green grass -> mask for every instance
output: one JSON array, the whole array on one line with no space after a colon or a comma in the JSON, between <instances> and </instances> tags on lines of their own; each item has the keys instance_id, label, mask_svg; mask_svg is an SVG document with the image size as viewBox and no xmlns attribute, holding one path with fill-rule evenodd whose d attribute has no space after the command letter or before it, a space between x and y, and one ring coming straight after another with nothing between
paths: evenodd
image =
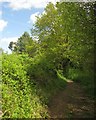
<instances>
[{"instance_id":1,"label":"green grass","mask_svg":"<svg viewBox=\"0 0 96 120\"><path fill-rule=\"evenodd\" d=\"M94 73L95 72L91 71L90 72L86 70L87 71L81 71L78 69L69 69L69 73L67 74L67 78L70 79L71 79L76 82L81 84L85 90L88 95L93 98L96 97L96 95L94 93L94 88L95 90L94 83Z\"/></svg>"}]
</instances>

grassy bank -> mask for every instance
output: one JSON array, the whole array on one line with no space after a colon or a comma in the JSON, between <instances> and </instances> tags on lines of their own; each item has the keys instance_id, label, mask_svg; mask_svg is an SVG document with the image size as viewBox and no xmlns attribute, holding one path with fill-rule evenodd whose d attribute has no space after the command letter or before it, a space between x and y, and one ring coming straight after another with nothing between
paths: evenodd
<instances>
[{"instance_id":1,"label":"grassy bank","mask_svg":"<svg viewBox=\"0 0 96 120\"><path fill-rule=\"evenodd\" d=\"M71 79L76 82L82 85L88 95L93 98L95 97L96 99L96 96L94 92L95 88L94 83L94 79L95 75L94 77L94 71L89 71L85 70L87 71L82 71L78 69L69 69L69 71L67 75L67 78L70 79Z\"/></svg>"},{"instance_id":2,"label":"grassy bank","mask_svg":"<svg viewBox=\"0 0 96 120\"><path fill-rule=\"evenodd\" d=\"M5 54L1 56L3 60L2 64L3 68L2 69L2 109L3 115L2 113L2 118L47 118L48 116L47 105L51 96L59 90L64 88L66 84L66 83L59 75L58 77L54 76L52 78L52 75L48 77L48 76L47 72L46 75L42 76L43 82L42 82L40 78L41 74L36 77L38 78L36 81L36 78L31 76L31 78L29 75L27 69L29 69L28 63L29 65L30 63L30 58L26 55L21 55L13 54L9 55ZM31 71L33 68L30 69L30 73L32 76ZM36 75L39 74L38 72L34 74ZM39 69L38 67L37 70ZM27 64L26 62L27 60ZM28 61L29 60L29 63Z\"/></svg>"}]
</instances>

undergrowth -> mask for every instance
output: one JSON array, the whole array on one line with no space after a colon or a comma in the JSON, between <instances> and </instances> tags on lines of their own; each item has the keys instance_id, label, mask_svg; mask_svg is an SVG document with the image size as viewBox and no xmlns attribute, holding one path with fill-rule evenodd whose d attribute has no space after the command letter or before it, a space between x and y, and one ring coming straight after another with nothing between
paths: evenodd
<instances>
[{"instance_id":1,"label":"undergrowth","mask_svg":"<svg viewBox=\"0 0 96 120\"><path fill-rule=\"evenodd\" d=\"M37 89L36 85L35 85L31 82L30 84L29 79L27 75L25 67L26 65L24 67L24 62L26 62L28 56L24 55L20 56L20 55L13 54L11 55L3 55L3 59L2 66L3 66L2 73L2 109L3 115L2 113L2 118L44 118L48 116L47 111L47 107L40 99L37 93L38 93L39 89Z\"/></svg>"},{"instance_id":2,"label":"undergrowth","mask_svg":"<svg viewBox=\"0 0 96 120\"><path fill-rule=\"evenodd\" d=\"M47 106L53 94L54 94L59 90L64 89L66 85L66 81L62 78L58 72L57 72L56 76L53 71L51 71L45 66L43 66L44 62L39 58L37 59L33 58L29 58L28 55L24 54L14 54L16 53L8 55L7 54L3 54L2 57L2 80L2 118L46 118L49 116Z\"/></svg>"},{"instance_id":3,"label":"undergrowth","mask_svg":"<svg viewBox=\"0 0 96 120\"><path fill-rule=\"evenodd\" d=\"M96 96L94 92L95 88L94 83L94 71L90 71L86 70L87 71L83 70L85 71L77 69L69 69L69 71L67 75L67 78L70 79L71 79L76 82L82 85L86 92L88 96L89 96L93 98L95 97L96 99Z\"/></svg>"}]
</instances>

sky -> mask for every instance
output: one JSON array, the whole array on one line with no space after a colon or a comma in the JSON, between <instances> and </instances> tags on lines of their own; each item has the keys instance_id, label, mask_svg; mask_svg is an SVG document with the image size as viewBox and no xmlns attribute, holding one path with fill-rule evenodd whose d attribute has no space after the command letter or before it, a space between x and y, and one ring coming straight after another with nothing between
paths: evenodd
<instances>
[{"instance_id":1,"label":"sky","mask_svg":"<svg viewBox=\"0 0 96 120\"><path fill-rule=\"evenodd\" d=\"M8 53L12 53L11 52L8 47L9 43L12 41L17 41L17 40L26 30L29 33L31 33L30 30L35 22L36 21L36 17L34 17L42 13L43 13L44 9L48 3L48 2L57 3L55 2L60 0L0 0L0 48L3 48L4 51L8 51Z\"/></svg>"}]
</instances>

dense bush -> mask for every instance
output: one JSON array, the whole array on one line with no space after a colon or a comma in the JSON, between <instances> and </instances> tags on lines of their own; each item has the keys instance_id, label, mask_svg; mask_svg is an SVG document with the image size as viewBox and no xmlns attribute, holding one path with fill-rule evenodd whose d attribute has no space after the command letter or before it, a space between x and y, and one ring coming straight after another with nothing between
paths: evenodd
<instances>
[{"instance_id":1,"label":"dense bush","mask_svg":"<svg viewBox=\"0 0 96 120\"><path fill-rule=\"evenodd\" d=\"M5 54L1 57L3 57L3 61L2 66L3 64L2 77L2 101L3 117L6 118L36 118L45 117L47 114L47 110L46 112L45 106L42 102L37 94L38 93L38 89L35 87L37 86L32 83L34 82L29 82L29 79L26 72L27 65L26 62L28 60L28 56L26 55L21 55L13 54L9 55Z\"/></svg>"},{"instance_id":2,"label":"dense bush","mask_svg":"<svg viewBox=\"0 0 96 120\"><path fill-rule=\"evenodd\" d=\"M30 59L30 63L28 63L27 70L28 75L32 78L34 78L34 80L39 82L40 84L45 83L46 83L51 79L53 78L51 77L56 77L56 75L54 75L54 72L50 63L49 64L49 60L48 62L44 55L40 56L39 54L37 55L33 58Z\"/></svg>"}]
</instances>

